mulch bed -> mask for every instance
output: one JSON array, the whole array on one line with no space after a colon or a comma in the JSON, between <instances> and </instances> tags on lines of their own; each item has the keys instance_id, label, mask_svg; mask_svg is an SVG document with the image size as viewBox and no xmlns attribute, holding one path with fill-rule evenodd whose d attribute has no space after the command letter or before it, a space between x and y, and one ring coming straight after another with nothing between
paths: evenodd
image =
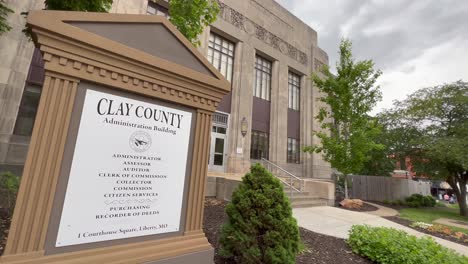
<instances>
[{"instance_id":1,"label":"mulch bed","mask_svg":"<svg viewBox=\"0 0 468 264\"><path fill-rule=\"evenodd\" d=\"M368 204L364 202L362 207L360 208L355 209L351 208L346 208L340 205L337 206L338 208L351 211L364 212L375 211L379 208L372 205Z\"/></svg>"},{"instance_id":2,"label":"mulch bed","mask_svg":"<svg viewBox=\"0 0 468 264\"><path fill-rule=\"evenodd\" d=\"M431 232L425 229L417 227L413 227L409 226L414 222L409 220L401 218L397 216L392 216L388 217L383 217L385 218L396 223L403 225L423 233L434 236L440 238L459 244L466 246L468 246L468 242L463 241L442 233L435 232Z\"/></svg>"},{"instance_id":3,"label":"mulch bed","mask_svg":"<svg viewBox=\"0 0 468 264\"><path fill-rule=\"evenodd\" d=\"M7 236L10 225L11 219L9 214L8 211L2 208L0 208L0 256L2 255L5 248Z\"/></svg>"},{"instance_id":4,"label":"mulch bed","mask_svg":"<svg viewBox=\"0 0 468 264\"><path fill-rule=\"evenodd\" d=\"M374 263L367 259L353 253L345 241L345 240L315 233L306 229L300 228L301 238L307 249L296 259L296 263L301 264L307 264L311 263L322 264L337 264ZM224 212L225 202L209 198L205 200L204 221L204 230L208 240L215 249L215 264L227 264L236 263L229 259L225 259L218 255L218 241L220 233L221 224L226 220L226 216Z\"/></svg>"},{"instance_id":5,"label":"mulch bed","mask_svg":"<svg viewBox=\"0 0 468 264\"><path fill-rule=\"evenodd\" d=\"M410 208L410 207L403 205L394 205L386 204L382 202L378 201L369 201L369 202L380 205L386 207L394 209L398 211L405 208Z\"/></svg>"}]
</instances>

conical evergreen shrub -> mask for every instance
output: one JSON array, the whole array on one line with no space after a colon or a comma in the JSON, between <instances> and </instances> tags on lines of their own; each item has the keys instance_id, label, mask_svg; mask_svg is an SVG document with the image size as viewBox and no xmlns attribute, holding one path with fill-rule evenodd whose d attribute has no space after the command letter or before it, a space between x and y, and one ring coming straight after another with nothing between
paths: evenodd
<instances>
[{"instance_id":1,"label":"conical evergreen shrub","mask_svg":"<svg viewBox=\"0 0 468 264\"><path fill-rule=\"evenodd\" d=\"M260 163L252 166L250 172L244 176L242 182L234 192L232 196L232 201L225 207L228 220L222 227L220 239L220 254L225 257L233 258L236 263L248 264L252 263L279 264L295 263L296 256L300 248L300 236L296 220L292 217L292 209L289 200L284 193L281 182L260 165Z\"/></svg>"}]
</instances>

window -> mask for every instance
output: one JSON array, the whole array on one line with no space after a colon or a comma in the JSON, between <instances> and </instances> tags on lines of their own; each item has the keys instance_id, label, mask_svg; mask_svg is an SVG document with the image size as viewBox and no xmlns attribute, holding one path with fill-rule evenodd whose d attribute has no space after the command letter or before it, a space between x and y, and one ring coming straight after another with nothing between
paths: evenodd
<instances>
[{"instance_id":1,"label":"window","mask_svg":"<svg viewBox=\"0 0 468 264\"><path fill-rule=\"evenodd\" d=\"M259 160L263 158L268 159L269 147L269 137L268 133L257 131L252 131L251 141L251 145L250 158L253 159L257 159Z\"/></svg>"},{"instance_id":2,"label":"window","mask_svg":"<svg viewBox=\"0 0 468 264\"><path fill-rule=\"evenodd\" d=\"M169 17L169 13L168 8L166 5L168 5L168 3L164 1L160 1L156 2L150 0L149 2L148 0L147 13L145 14L150 15L161 15L167 17Z\"/></svg>"},{"instance_id":3,"label":"window","mask_svg":"<svg viewBox=\"0 0 468 264\"><path fill-rule=\"evenodd\" d=\"M254 96L266 100L270 101L271 79L271 75L272 63L269 61L259 56L256 56L255 69Z\"/></svg>"},{"instance_id":4,"label":"window","mask_svg":"<svg viewBox=\"0 0 468 264\"><path fill-rule=\"evenodd\" d=\"M299 140L292 138L288 138L287 141L287 162L290 163L300 163L299 141Z\"/></svg>"},{"instance_id":5,"label":"window","mask_svg":"<svg viewBox=\"0 0 468 264\"><path fill-rule=\"evenodd\" d=\"M14 135L31 136L38 107L41 93L41 87L37 85L30 84L26 84L23 92L23 96L20 105L15 125L14 131Z\"/></svg>"},{"instance_id":6,"label":"window","mask_svg":"<svg viewBox=\"0 0 468 264\"><path fill-rule=\"evenodd\" d=\"M300 109L300 76L291 72L289 72L288 77L288 94L289 92L288 101L288 107L291 109L299 111Z\"/></svg>"},{"instance_id":7,"label":"window","mask_svg":"<svg viewBox=\"0 0 468 264\"><path fill-rule=\"evenodd\" d=\"M212 128L212 132L218 133L221 134L226 134L226 127L217 126L213 125Z\"/></svg>"},{"instance_id":8,"label":"window","mask_svg":"<svg viewBox=\"0 0 468 264\"><path fill-rule=\"evenodd\" d=\"M212 64L215 68L219 70L224 77L231 83L232 77L234 56L234 43L231 42L215 34L210 33L209 46L207 58Z\"/></svg>"}]
</instances>

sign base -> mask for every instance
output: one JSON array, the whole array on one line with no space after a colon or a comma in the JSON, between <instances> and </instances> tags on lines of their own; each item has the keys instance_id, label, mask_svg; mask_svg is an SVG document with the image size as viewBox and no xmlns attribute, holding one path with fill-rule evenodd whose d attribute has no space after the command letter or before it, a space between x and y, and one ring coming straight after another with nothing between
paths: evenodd
<instances>
[{"instance_id":1,"label":"sign base","mask_svg":"<svg viewBox=\"0 0 468 264\"><path fill-rule=\"evenodd\" d=\"M104 263L108 264L115 263L155 263L160 264L191 263L198 264L213 263L214 250L207 240L203 232L191 232L181 237L176 237L164 239L141 242L87 250L75 252L63 253L47 255L44 251L30 252L27 254L23 254L3 256L0 259L0 264L60 264L91 263Z\"/></svg>"},{"instance_id":2,"label":"sign base","mask_svg":"<svg viewBox=\"0 0 468 264\"><path fill-rule=\"evenodd\" d=\"M213 264L214 254L214 249L208 249L210 250L201 251L184 255L179 256L158 261L148 262L148 264Z\"/></svg>"}]
</instances>

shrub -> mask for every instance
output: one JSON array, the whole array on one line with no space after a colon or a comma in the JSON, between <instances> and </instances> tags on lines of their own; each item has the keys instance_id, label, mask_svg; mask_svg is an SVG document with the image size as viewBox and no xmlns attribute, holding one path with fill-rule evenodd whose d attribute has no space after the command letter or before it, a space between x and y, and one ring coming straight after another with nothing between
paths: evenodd
<instances>
[{"instance_id":1,"label":"shrub","mask_svg":"<svg viewBox=\"0 0 468 264\"><path fill-rule=\"evenodd\" d=\"M438 264L442 263L461 264L468 263L468 258L460 255L453 251L438 244L429 237L417 238L404 232L392 228L376 227L372 227L360 225L356 225L351 228L348 242L354 253L364 256L377 263L396 264Z\"/></svg>"},{"instance_id":2,"label":"shrub","mask_svg":"<svg viewBox=\"0 0 468 264\"><path fill-rule=\"evenodd\" d=\"M5 202L8 208L10 215L13 211L15 206L16 198L18 191L20 182L20 178L14 174L10 172L5 172L1 174L0 175L0 192L6 193L5 194L6 200Z\"/></svg>"},{"instance_id":3,"label":"shrub","mask_svg":"<svg viewBox=\"0 0 468 264\"><path fill-rule=\"evenodd\" d=\"M418 194L413 194L405 199L407 205L411 207L434 207L436 203L436 201L432 196L428 195L429 196L425 196Z\"/></svg>"},{"instance_id":4,"label":"shrub","mask_svg":"<svg viewBox=\"0 0 468 264\"><path fill-rule=\"evenodd\" d=\"M423 202L425 207L434 207L436 205L436 201L432 196L428 195L429 196L424 196L424 198Z\"/></svg>"},{"instance_id":5,"label":"shrub","mask_svg":"<svg viewBox=\"0 0 468 264\"><path fill-rule=\"evenodd\" d=\"M406 204L405 201L401 200L396 200L397 205L402 206Z\"/></svg>"},{"instance_id":6,"label":"shrub","mask_svg":"<svg viewBox=\"0 0 468 264\"><path fill-rule=\"evenodd\" d=\"M406 202L406 205L410 207L415 208L419 207L422 205L418 202L414 201L409 201L411 202Z\"/></svg>"},{"instance_id":7,"label":"shrub","mask_svg":"<svg viewBox=\"0 0 468 264\"><path fill-rule=\"evenodd\" d=\"M383 200L383 203L386 204L390 204L391 201L387 200Z\"/></svg>"},{"instance_id":8,"label":"shrub","mask_svg":"<svg viewBox=\"0 0 468 264\"><path fill-rule=\"evenodd\" d=\"M293 217L290 203L283 190L282 184L260 165L260 163L251 167L251 171L243 177L242 182L233 193L232 200L226 207L227 221L222 227L220 238L220 254L225 257L234 258L236 263L295 263L295 259L301 245L299 231L296 221Z\"/></svg>"}]
</instances>

